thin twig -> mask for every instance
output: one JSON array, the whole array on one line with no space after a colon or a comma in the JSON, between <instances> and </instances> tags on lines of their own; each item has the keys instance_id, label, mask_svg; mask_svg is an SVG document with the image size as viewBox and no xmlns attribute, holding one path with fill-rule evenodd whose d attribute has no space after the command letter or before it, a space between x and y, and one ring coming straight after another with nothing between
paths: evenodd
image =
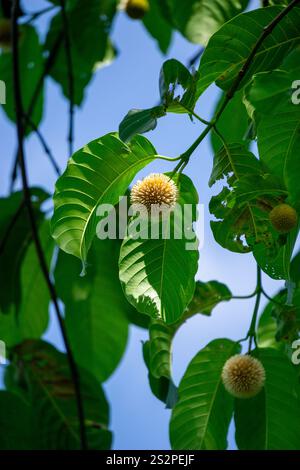
<instances>
[{"instance_id":1,"label":"thin twig","mask_svg":"<svg viewBox=\"0 0 300 470\"><path fill-rule=\"evenodd\" d=\"M73 154L74 128L74 84L73 67L71 50L71 46L69 26L68 17L66 11L65 4L65 0L60 0L62 18L63 24L65 49L67 65L68 77L69 111L69 133L68 137L69 145L69 157Z\"/></svg>"},{"instance_id":2,"label":"thin twig","mask_svg":"<svg viewBox=\"0 0 300 470\"><path fill-rule=\"evenodd\" d=\"M26 20L25 24L30 24L41 16L51 11L56 8L56 5L50 5L52 6L45 7L45 8L34 13L27 13L26 16L29 16L28 20Z\"/></svg>"},{"instance_id":3,"label":"thin twig","mask_svg":"<svg viewBox=\"0 0 300 470\"><path fill-rule=\"evenodd\" d=\"M44 68L40 77L38 81L33 94L28 108L26 111L26 115L31 118L42 89L43 87L44 81L46 77L49 73L53 65L58 52L62 41L63 35L64 34L60 33L57 38L53 46L45 63ZM18 151L17 150L15 157L12 171L11 173L10 192L12 192L14 187L17 176L17 172L19 159Z\"/></svg>"},{"instance_id":4,"label":"thin twig","mask_svg":"<svg viewBox=\"0 0 300 470\"><path fill-rule=\"evenodd\" d=\"M24 199L25 205L27 210L32 233L33 240L39 261L40 267L48 287L64 342L75 392L78 415L81 447L83 449L87 448L84 420L83 404L80 389L79 375L69 342L66 331L63 318L60 310L54 285L52 283L49 275L47 263L44 255L42 246L40 241L30 194L30 189L28 184L27 171L25 157L24 142L23 109L22 96L20 82L19 53L18 28L17 11L18 13L19 0L14 0L12 10L12 39L13 61L13 82L16 116L17 134L19 150L19 163L21 171Z\"/></svg>"},{"instance_id":5,"label":"thin twig","mask_svg":"<svg viewBox=\"0 0 300 470\"><path fill-rule=\"evenodd\" d=\"M257 347L256 338L256 325L257 319L260 303L262 291L261 270L258 264L257 267L257 280L256 291L257 291L255 304L251 322L249 330L247 336L249 339L248 353L250 353L252 348L252 345L253 339Z\"/></svg>"},{"instance_id":6,"label":"thin twig","mask_svg":"<svg viewBox=\"0 0 300 470\"><path fill-rule=\"evenodd\" d=\"M33 130L38 138L44 150L49 159L49 160L53 167L55 172L57 172L56 173L58 177L61 173L60 169L51 151L49 146L46 141L42 133L39 129L34 123L30 117L25 114L24 117L25 120L28 124Z\"/></svg>"}]
</instances>

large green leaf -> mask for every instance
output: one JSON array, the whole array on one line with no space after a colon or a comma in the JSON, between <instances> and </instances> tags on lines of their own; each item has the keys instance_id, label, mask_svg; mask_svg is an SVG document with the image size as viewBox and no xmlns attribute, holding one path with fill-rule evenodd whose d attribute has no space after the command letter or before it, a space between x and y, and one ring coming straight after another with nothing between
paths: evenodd
<instances>
[{"instance_id":1,"label":"large green leaf","mask_svg":"<svg viewBox=\"0 0 300 470\"><path fill-rule=\"evenodd\" d=\"M282 353L273 349L262 349L256 350L254 354L262 363L266 372L266 379L265 386L258 396L246 400L236 399L235 405L236 442L240 450L298 450L300 445L300 429L299 425L300 415L300 407L299 390L297 369L292 364L290 360Z\"/></svg>"},{"instance_id":2,"label":"large green leaf","mask_svg":"<svg viewBox=\"0 0 300 470\"><path fill-rule=\"evenodd\" d=\"M220 28L211 38L201 60L199 72L200 76L197 89L198 97L211 83L215 82L224 90L228 90L242 67L263 30L283 9L280 7L273 6L268 8L259 9L238 15ZM264 40L240 85L241 88L249 81L254 73L270 70L277 68L290 51L300 42L300 8L294 8L274 29L270 35Z\"/></svg>"},{"instance_id":3,"label":"large green leaf","mask_svg":"<svg viewBox=\"0 0 300 470\"><path fill-rule=\"evenodd\" d=\"M244 104L242 98L242 93L238 91L228 104L217 123L217 129L224 137L225 135L228 142L234 142L243 144L247 143L247 131L249 127L249 118ZM222 145L222 142L216 133L213 132L210 134L212 147L214 152L217 152ZM225 98L225 94L223 93L218 101L215 112L219 110Z\"/></svg>"},{"instance_id":4,"label":"large green leaf","mask_svg":"<svg viewBox=\"0 0 300 470\"><path fill-rule=\"evenodd\" d=\"M300 210L300 193L298 181L298 177L300 170L300 165L298 155L300 151L300 106L293 102L292 95L293 90L291 86L300 73L299 61L300 53L297 49L291 59L283 64L284 71L276 70L271 73L262 73L255 75L253 80L247 91L247 98L256 111L255 115L257 123L258 146L260 157L272 173L276 174L285 184L289 192L291 203Z\"/></svg>"},{"instance_id":5,"label":"large green leaf","mask_svg":"<svg viewBox=\"0 0 300 470\"><path fill-rule=\"evenodd\" d=\"M259 348L271 348L282 349L284 345L275 339L277 328L276 320L272 314L274 307L274 303L270 301L266 306L263 311L259 319L257 330L257 343ZM282 291L275 296L274 297L274 302L284 302L285 300L284 296L282 295ZM286 298L286 292L285 295Z\"/></svg>"},{"instance_id":6,"label":"large green leaf","mask_svg":"<svg viewBox=\"0 0 300 470\"><path fill-rule=\"evenodd\" d=\"M171 5L173 23L186 38L192 42L206 45L212 34L219 29L222 25L245 9L249 0L226 0L225 2L221 0L169 0L169 5Z\"/></svg>"},{"instance_id":7,"label":"large green leaf","mask_svg":"<svg viewBox=\"0 0 300 470\"><path fill-rule=\"evenodd\" d=\"M32 241L27 248L26 252L23 257L22 262L19 268L19 274L20 289L18 302L11 305L9 312L5 315L0 313L0 338L9 346L14 345L25 339L40 338L47 328L49 315L48 314L50 297L49 290L44 278L36 252L35 244ZM44 221L39 230L39 235L46 260L49 267L53 254L54 244L50 234L49 225L49 221ZM5 289L5 285L2 285L2 289Z\"/></svg>"},{"instance_id":8,"label":"large green leaf","mask_svg":"<svg viewBox=\"0 0 300 470\"><path fill-rule=\"evenodd\" d=\"M25 113L30 110L32 100L36 90L37 85L43 72L43 67L44 61L38 35L34 28L24 24L20 29L19 50L20 83L22 95L22 100ZM12 54L10 52L0 54L0 79L4 81L6 85L6 103L2 108L9 118L15 122L15 104L13 84L13 67ZM43 88L38 96L30 117L35 126L38 126L42 118L43 110ZM26 130L31 131L30 126Z\"/></svg>"},{"instance_id":9,"label":"large green leaf","mask_svg":"<svg viewBox=\"0 0 300 470\"><path fill-rule=\"evenodd\" d=\"M16 370L15 377L19 377L21 372L27 388L27 395L31 410L31 429L33 436L35 449L50 450L72 450L80 449L78 418L74 387L71 378L68 362L65 354L59 352L51 345L42 341L27 341L15 348L12 356L14 366ZM81 392L84 405L86 432L90 449L106 449L110 447L111 435L107 428L109 419L109 409L104 393L96 380L86 370L80 369L80 378Z\"/></svg>"},{"instance_id":10,"label":"large green leaf","mask_svg":"<svg viewBox=\"0 0 300 470\"><path fill-rule=\"evenodd\" d=\"M150 7L148 11L143 20L144 25L153 38L157 40L160 50L164 53L166 53L170 45L172 37L172 29L170 25L166 20L163 15L161 9L160 0L149 0Z\"/></svg>"},{"instance_id":11,"label":"large green leaf","mask_svg":"<svg viewBox=\"0 0 300 470\"><path fill-rule=\"evenodd\" d=\"M55 272L55 278L58 294L65 304L66 324L67 330L73 349L75 358L80 365L91 372L101 381L106 380L117 366L124 352L126 346L128 333L128 324L127 313L133 309L124 296L118 276L118 261L120 246L119 240L101 240L95 239L89 254L87 274L85 277L80 277L80 262L75 258L60 251Z\"/></svg>"},{"instance_id":12,"label":"large green leaf","mask_svg":"<svg viewBox=\"0 0 300 470\"><path fill-rule=\"evenodd\" d=\"M197 249L187 249L187 241L186 234L189 230L192 243L196 242L191 226L187 227L181 238L176 238L173 233L182 231L182 208L184 204L191 204L195 205L198 201L198 195L190 179L183 174L179 178L175 175L175 180L179 189L180 197L179 203L176 207L174 213L170 215L168 222L170 227L170 237L163 237L161 224L151 220L151 226L142 227L139 237L130 236L131 229L135 225L134 219L129 226L129 235L124 239L121 249L119 265L120 269L120 279L126 296L130 302L137 310L150 316L155 319L159 319L169 324L178 321L191 300L195 289L195 283L194 279L197 269L199 253ZM159 237L155 238L147 236L157 223L159 226Z\"/></svg>"},{"instance_id":13,"label":"large green leaf","mask_svg":"<svg viewBox=\"0 0 300 470\"><path fill-rule=\"evenodd\" d=\"M109 40L108 35L116 9L116 0L88 0L78 0L69 2L67 12L70 41L71 56L73 71L74 94L73 99L75 104L80 105L84 97L84 92L85 88L90 81L98 63L105 61L108 51L111 47ZM63 39L62 44L57 55L55 62L51 68L50 73L51 77L61 85L64 95L69 99L69 76L68 65ZM61 11L52 19L46 40L45 49L48 53L52 49L58 38L63 33L63 23Z\"/></svg>"},{"instance_id":14,"label":"large green leaf","mask_svg":"<svg viewBox=\"0 0 300 470\"><path fill-rule=\"evenodd\" d=\"M239 144L228 144L220 149L215 156L213 169L209 184L212 185L226 175L227 180L218 196L213 196L210 202L210 212L219 220L211 222L212 231L217 242L222 246L232 251L242 253L252 251L259 265L267 274L276 279L289 279L289 265L297 233L295 228L287 237L281 237L272 226L269 218L269 214L273 207L284 201L288 193L277 178L265 173L265 169L252 153Z\"/></svg>"},{"instance_id":15,"label":"large green leaf","mask_svg":"<svg viewBox=\"0 0 300 470\"><path fill-rule=\"evenodd\" d=\"M124 194L136 173L149 163L155 158L156 151L149 141L141 136L136 136L127 146L114 134L107 134L101 138L93 141L75 153L69 161L67 168L61 177L57 180L54 198L54 213L52 219L52 234L61 249L80 258L85 263L89 248L96 233L97 217L97 209L100 204L110 204L114 206Z\"/></svg>"},{"instance_id":16,"label":"large green leaf","mask_svg":"<svg viewBox=\"0 0 300 470\"><path fill-rule=\"evenodd\" d=\"M0 427L1 431L0 436L0 447L1 451L6 450L27 450L32 449L32 445L30 421L30 408L26 402L14 394L6 391L0 391Z\"/></svg>"},{"instance_id":17,"label":"large green leaf","mask_svg":"<svg viewBox=\"0 0 300 470\"><path fill-rule=\"evenodd\" d=\"M227 359L240 351L240 345L228 339L217 339L210 343L194 357L189 365L179 386L179 400L173 411L170 426L170 436L172 448L176 450L222 450L227 448L227 435L233 409L233 399L225 390L221 377L223 367Z\"/></svg>"}]
</instances>

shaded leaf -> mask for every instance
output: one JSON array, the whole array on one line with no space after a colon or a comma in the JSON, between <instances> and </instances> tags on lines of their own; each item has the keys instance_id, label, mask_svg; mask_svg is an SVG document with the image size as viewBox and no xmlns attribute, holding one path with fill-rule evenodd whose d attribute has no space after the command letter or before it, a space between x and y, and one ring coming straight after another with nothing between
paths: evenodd
<instances>
[{"instance_id":1,"label":"shaded leaf","mask_svg":"<svg viewBox=\"0 0 300 470\"><path fill-rule=\"evenodd\" d=\"M24 111L27 112L30 110L32 100L34 96L37 85L43 72L44 58L43 60L42 49L39 40L38 34L32 26L24 25L20 26L19 51L19 64L21 81L20 82ZM12 54L10 52L0 54L0 76L6 85L6 104L2 108L7 115L9 119L15 122L16 118L15 113L15 103L13 87L13 69ZM31 114L31 120L37 127L42 119L43 109L43 87L33 107ZM31 132L31 128L27 127L27 133Z\"/></svg>"},{"instance_id":2,"label":"shaded leaf","mask_svg":"<svg viewBox=\"0 0 300 470\"><path fill-rule=\"evenodd\" d=\"M118 276L118 261L120 245L119 240L102 240L96 239L93 244L89 253L87 273L85 277L80 277L80 261L60 251L55 272L55 278L58 294L65 304L66 325L68 334L73 348L75 358L79 365L90 371L99 381L104 381L110 376L117 366L125 350L128 333L128 319L126 314L133 310L133 309L124 296Z\"/></svg>"},{"instance_id":3,"label":"shaded leaf","mask_svg":"<svg viewBox=\"0 0 300 470\"><path fill-rule=\"evenodd\" d=\"M210 315L215 306L217 306L220 302L229 300L232 298L232 294L226 285L218 282L219 281L213 281L205 282L197 281L194 296L185 313L185 317L189 317L199 313L206 315Z\"/></svg>"},{"instance_id":4,"label":"shaded leaf","mask_svg":"<svg viewBox=\"0 0 300 470\"><path fill-rule=\"evenodd\" d=\"M160 0L149 0L150 8L143 20L144 25L152 37L157 40L160 49L162 53L166 53L170 45L172 37L172 29L170 25L166 20L163 15L161 9Z\"/></svg>"},{"instance_id":5,"label":"shaded leaf","mask_svg":"<svg viewBox=\"0 0 300 470\"><path fill-rule=\"evenodd\" d=\"M31 433L30 408L26 402L14 394L6 391L0 391L0 426L1 430L0 437L0 450L28 450L33 448L32 445Z\"/></svg>"},{"instance_id":6,"label":"shaded leaf","mask_svg":"<svg viewBox=\"0 0 300 470\"><path fill-rule=\"evenodd\" d=\"M119 134L120 138L125 142L129 141L133 137L137 134L142 134L155 129L157 125L157 119L165 115L166 114L162 106L158 106L146 110L142 110L134 109L130 110L120 124L119 129Z\"/></svg>"},{"instance_id":7,"label":"shaded leaf","mask_svg":"<svg viewBox=\"0 0 300 470\"><path fill-rule=\"evenodd\" d=\"M297 369L292 364L290 360L282 353L273 349L263 348L255 351L254 354L262 363L266 372L266 379L265 386L258 396L245 400L237 399L235 403L236 442L240 450L295 450L299 449L300 441L300 429L298 424L300 417L300 407L298 379Z\"/></svg>"},{"instance_id":8,"label":"shaded leaf","mask_svg":"<svg viewBox=\"0 0 300 470\"><path fill-rule=\"evenodd\" d=\"M59 352L51 345L42 341L26 341L13 350L13 364L17 369L21 363L28 388L28 398L32 412L32 429L35 449L60 450L71 449L75 450L80 448L79 429L74 387L70 375L69 365L65 354ZM96 380L89 374L81 368L80 375L81 392L84 405L86 432L90 449L106 449L110 447L111 435L107 428L109 417L109 409L104 393Z\"/></svg>"},{"instance_id":9,"label":"shaded leaf","mask_svg":"<svg viewBox=\"0 0 300 470\"><path fill-rule=\"evenodd\" d=\"M103 2L102 0L78 0L78 1L69 2L67 10L68 21L70 40L71 57L73 70L74 94L73 98L75 104L80 105L84 97L84 92L85 88L91 80L93 73L99 62L105 61L107 57L107 53L111 47L108 36L116 9L116 0L107 0ZM65 97L70 98L69 93L68 62L66 59L66 53L62 41L62 45L60 48L54 64L51 68L50 74L53 79L60 84ZM53 47L63 30L62 14L59 12L52 19L46 40L45 46L45 50L49 53Z\"/></svg>"},{"instance_id":10,"label":"shaded leaf","mask_svg":"<svg viewBox=\"0 0 300 470\"><path fill-rule=\"evenodd\" d=\"M170 0L169 3L171 5L173 22L179 30L186 38L192 42L204 45L206 45L212 34L219 29L222 25L245 9L248 3L248 0L228 0L224 2L217 0L187 0L183 2L182 0Z\"/></svg>"}]
</instances>

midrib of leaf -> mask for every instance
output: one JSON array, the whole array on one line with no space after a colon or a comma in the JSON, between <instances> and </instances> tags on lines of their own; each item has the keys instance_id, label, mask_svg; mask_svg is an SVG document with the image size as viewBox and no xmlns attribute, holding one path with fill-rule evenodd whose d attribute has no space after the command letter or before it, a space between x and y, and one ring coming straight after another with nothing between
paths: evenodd
<instances>
[{"instance_id":1,"label":"midrib of leaf","mask_svg":"<svg viewBox=\"0 0 300 470\"><path fill-rule=\"evenodd\" d=\"M166 244L166 240L164 240L163 247L162 264L161 280L160 287L160 293L161 297L160 306L160 317L162 317L162 294L163 290L164 272L165 260Z\"/></svg>"},{"instance_id":2,"label":"midrib of leaf","mask_svg":"<svg viewBox=\"0 0 300 470\"><path fill-rule=\"evenodd\" d=\"M157 157L156 155L152 155L154 156L149 156L143 159L138 160L117 176L117 178L113 180L101 195L101 196L96 202L87 219L83 230L80 239L80 251L81 259L86 259L83 255L83 244L85 240L85 235L89 222L95 211L98 206L103 198L107 193L110 188L119 181L122 177L136 166L141 162L145 162L149 160L151 161ZM94 156L98 158L95 154Z\"/></svg>"},{"instance_id":3,"label":"midrib of leaf","mask_svg":"<svg viewBox=\"0 0 300 470\"><path fill-rule=\"evenodd\" d=\"M204 426L205 432L203 435L201 442L201 449L206 434L209 423L212 410L214 405L215 399L219 390L222 380L221 373L218 381L216 385L216 388L213 394L213 398L211 401L208 414L207 413L207 418L205 428ZM235 342L231 349L232 353L233 352L236 345L236 343ZM229 358L229 355L228 356Z\"/></svg>"},{"instance_id":4,"label":"midrib of leaf","mask_svg":"<svg viewBox=\"0 0 300 470\"><path fill-rule=\"evenodd\" d=\"M290 139L289 143L285 156L284 162L283 175L285 175L286 171L287 162L288 160L288 156L290 152L292 145L296 139L295 138L296 133L300 130L300 121L299 121Z\"/></svg>"}]
</instances>

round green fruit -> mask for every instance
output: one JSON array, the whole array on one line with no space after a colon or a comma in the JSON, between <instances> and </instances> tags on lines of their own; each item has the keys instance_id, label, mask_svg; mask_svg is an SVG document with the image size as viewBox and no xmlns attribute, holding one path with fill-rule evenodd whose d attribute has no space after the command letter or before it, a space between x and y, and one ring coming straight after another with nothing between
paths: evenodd
<instances>
[{"instance_id":1,"label":"round green fruit","mask_svg":"<svg viewBox=\"0 0 300 470\"><path fill-rule=\"evenodd\" d=\"M273 208L269 215L271 223L275 230L281 233L287 233L291 231L297 225L298 217L296 210L288 204L283 203L278 205Z\"/></svg>"}]
</instances>

